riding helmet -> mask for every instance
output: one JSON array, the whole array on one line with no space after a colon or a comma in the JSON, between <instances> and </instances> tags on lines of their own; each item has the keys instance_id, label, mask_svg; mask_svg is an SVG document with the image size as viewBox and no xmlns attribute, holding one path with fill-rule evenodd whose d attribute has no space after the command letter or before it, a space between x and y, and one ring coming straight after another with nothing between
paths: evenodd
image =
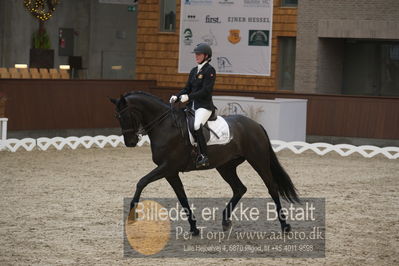
<instances>
[{"instance_id":1,"label":"riding helmet","mask_svg":"<svg viewBox=\"0 0 399 266\"><path fill-rule=\"evenodd\" d=\"M212 50L210 46L208 44L204 43L201 43L199 44L195 47L193 52L196 53L200 53L208 55L209 58L213 57L212 56Z\"/></svg>"}]
</instances>

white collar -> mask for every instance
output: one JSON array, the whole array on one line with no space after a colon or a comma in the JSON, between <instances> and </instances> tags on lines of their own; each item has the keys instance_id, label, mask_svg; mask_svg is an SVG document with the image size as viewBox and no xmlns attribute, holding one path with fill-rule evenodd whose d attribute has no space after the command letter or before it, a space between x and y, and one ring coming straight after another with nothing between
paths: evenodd
<instances>
[{"instance_id":1,"label":"white collar","mask_svg":"<svg viewBox=\"0 0 399 266\"><path fill-rule=\"evenodd\" d=\"M203 66L207 63L208 63L208 60L205 60L203 63L199 64L198 63L197 69L197 73L199 73Z\"/></svg>"}]
</instances>

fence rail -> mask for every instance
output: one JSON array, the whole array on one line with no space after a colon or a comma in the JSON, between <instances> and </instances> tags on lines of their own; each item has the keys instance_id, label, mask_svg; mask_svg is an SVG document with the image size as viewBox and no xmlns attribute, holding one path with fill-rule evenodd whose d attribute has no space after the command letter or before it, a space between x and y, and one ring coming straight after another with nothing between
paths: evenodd
<instances>
[{"instance_id":1,"label":"fence rail","mask_svg":"<svg viewBox=\"0 0 399 266\"><path fill-rule=\"evenodd\" d=\"M326 143L317 143L295 142L287 142L276 140L271 140L275 153L284 149L288 149L297 154L310 150L321 156L333 151L344 157L348 156L354 153L358 153L366 158L371 158L377 155L381 154L390 159L399 159L399 147L386 147L382 148L374 146L368 145L357 146L346 144L340 144L334 145Z\"/></svg>"},{"instance_id":2,"label":"fence rail","mask_svg":"<svg viewBox=\"0 0 399 266\"><path fill-rule=\"evenodd\" d=\"M19 150L31 151L35 149L44 151L53 148L60 150L65 149L90 148L103 148L106 146L116 147L120 145L124 145L124 141L122 136L110 135L112 136L103 136L102 135L93 137L89 136L79 137L70 137L64 138L60 137L50 138L40 138L36 139L30 138L20 139L8 139L0 143L0 150L5 151L15 152ZM288 142L276 140L271 141L274 151L277 152L286 149L290 150L296 154L299 154L304 152L310 150L321 156L333 151L337 153L341 156L348 156L356 152L366 158L371 158L380 154L389 159L399 159L399 147L386 147L382 148L370 145L358 146L343 144L334 145L325 143ZM142 136L137 145L140 146L151 143L148 136Z\"/></svg>"}]
</instances>

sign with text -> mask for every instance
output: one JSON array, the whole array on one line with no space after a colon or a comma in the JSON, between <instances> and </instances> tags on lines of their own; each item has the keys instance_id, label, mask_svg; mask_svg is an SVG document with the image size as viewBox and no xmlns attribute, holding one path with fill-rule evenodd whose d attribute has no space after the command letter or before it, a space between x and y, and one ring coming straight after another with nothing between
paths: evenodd
<instances>
[{"instance_id":1,"label":"sign with text","mask_svg":"<svg viewBox=\"0 0 399 266\"><path fill-rule=\"evenodd\" d=\"M208 43L213 50L212 63L218 74L229 74L252 75L270 76L271 70L271 48L273 5L273 0L181 0L181 7L180 37L179 60L179 73L188 73L195 65L194 57L192 52L197 44L202 43Z\"/></svg>"},{"instance_id":2,"label":"sign with text","mask_svg":"<svg viewBox=\"0 0 399 266\"><path fill-rule=\"evenodd\" d=\"M129 213L131 199L124 199L124 255L130 257L169 258L173 257L212 258L237 257L245 258L254 257L281 257L304 258L318 258L325 257L325 200L321 198L302 198L300 204L282 202L282 210L278 213L274 202L268 198L243 198L231 212L229 219L232 225L227 228L222 227L223 213L229 202L230 198L194 198L189 200L189 205L194 217L198 231L198 235L193 235L190 230L186 209L181 206L176 198L154 198L141 200L133 213ZM291 226L291 232L282 232L279 219L285 219Z\"/></svg>"}]
</instances>

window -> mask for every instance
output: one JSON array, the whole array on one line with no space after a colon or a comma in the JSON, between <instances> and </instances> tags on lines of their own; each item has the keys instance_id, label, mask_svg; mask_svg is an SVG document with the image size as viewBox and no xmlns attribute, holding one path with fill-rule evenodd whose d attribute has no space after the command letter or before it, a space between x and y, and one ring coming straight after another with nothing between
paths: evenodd
<instances>
[{"instance_id":1,"label":"window","mask_svg":"<svg viewBox=\"0 0 399 266\"><path fill-rule=\"evenodd\" d=\"M294 90L295 70L296 44L296 37L280 37L279 40L279 90Z\"/></svg>"},{"instance_id":2,"label":"window","mask_svg":"<svg viewBox=\"0 0 399 266\"><path fill-rule=\"evenodd\" d=\"M366 40L347 39L345 45L343 80L343 94L360 95L385 96L399 96L399 42L378 40L380 41Z\"/></svg>"},{"instance_id":3,"label":"window","mask_svg":"<svg viewBox=\"0 0 399 266\"><path fill-rule=\"evenodd\" d=\"M281 6L286 7L297 7L298 5L298 0L281 0Z\"/></svg>"},{"instance_id":4,"label":"window","mask_svg":"<svg viewBox=\"0 0 399 266\"><path fill-rule=\"evenodd\" d=\"M175 31L176 23L176 0L162 0L161 2L160 15L160 31L163 32L173 32Z\"/></svg>"},{"instance_id":5,"label":"window","mask_svg":"<svg viewBox=\"0 0 399 266\"><path fill-rule=\"evenodd\" d=\"M399 96L399 43L395 43L389 44L381 44L380 51L380 61L379 63L381 67L380 83L379 94L385 96Z\"/></svg>"}]
</instances>

